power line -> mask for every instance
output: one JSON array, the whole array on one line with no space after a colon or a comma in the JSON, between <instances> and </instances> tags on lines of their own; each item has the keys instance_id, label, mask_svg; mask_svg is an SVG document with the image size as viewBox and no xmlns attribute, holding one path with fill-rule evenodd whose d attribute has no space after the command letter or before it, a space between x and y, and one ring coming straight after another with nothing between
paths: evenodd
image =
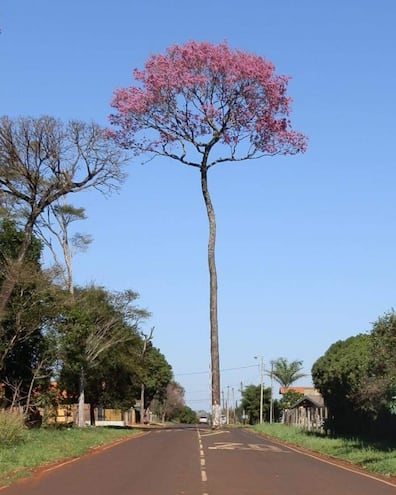
<instances>
[{"instance_id":1,"label":"power line","mask_svg":"<svg viewBox=\"0 0 396 495\"><path fill-rule=\"evenodd\" d=\"M256 368L259 366L256 364L252 365L238 367L223 369L219 370L222 372L238 370L243 369L252 368ZM179 373L178 373L173 376L187 376L205 374L209 374L209 371L199 371L199 372Z\"/></svg>"},{"instance_id":2,"label":"power line","mask_svg":"<svg viewBox=\"0 0 396 495\"><path fill-rule=\"evenodd\" d=\"M188 390L185 390L185 395L196 394L203 394L208 393L208 390L196 390L192 391Z\"/></svg>"},{"instance_id":3,"label":"power line","mask_svg":"<svg viewBox=\"0 0 396 495\"><path fill-rule=\"evenodd\" d=\"M256 364L254 365L252 365L240 367L224 369L220 370L222 371L230 371L242 369L251 368L256 368L259 366Z\"/></svg>"},{"instance_id":4,"label":"power line","mask_svg":"<svg viewBox=\"0 0 396 495\"><path fill-rule=\"evenodd\" d=\"M204 398L192 399L186 399L186 402L190 403L195 402L208 402L209 400L209 398L207 397L202 397Z\"/></svg>"},{"instance_id":5,"label":"power line","mask_svg":"<svg viewBox=\"0 0 396 495\"><path fill-rule=\"evenodd\" d=\"M206 374L210 373L207 371L204 371L200 372L194 372L184 373L180 373L174 374L175 378L177 376L188 376L193 375Z\"/></svg>"}]
</instances>

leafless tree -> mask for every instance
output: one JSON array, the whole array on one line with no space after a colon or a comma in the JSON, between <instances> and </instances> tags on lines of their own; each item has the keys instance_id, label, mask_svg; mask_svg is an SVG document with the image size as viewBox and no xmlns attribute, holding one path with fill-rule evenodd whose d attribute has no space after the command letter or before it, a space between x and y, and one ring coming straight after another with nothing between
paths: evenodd
<instances>
[{"instance_id":1,"label":"leafless tree","mask_svg":"<svg viewBox=\"0 0 396 495\"><path fill-rule=\"evenodd\" d=\"M0 118L0 213L11 216L18 221L24 233L23 241L16 259L6 260L0 291L0 321L4 318L5 310L21 272L26 255L31 244L34 228L40 215L60 198L68 194L88 189L95 189L106 194L118 188L124 177L123 167L126 157L107 137L106 131L97 124L78 121L71 121L64 123L50 116L42 116L37 118L25 117L14 119L4 116Z\"/></svg>"},{"instance_id":2,"label":"leafless tree","mask_svg":"<svg viewBox=\"0 0 396 495\"><path fill-rule=\"evenodd\" d=\"M73 275L72 259L75 253L79 251L84 251L92 241L92 237L78 232L70 237L70 224L78 220L82 220L86 219L85 210L66 203L65 197L62 197L50 206L41 216L35 227L35 232L48 248L52 255L55 265L55 269L69 293L73 296L74 292ZM63 257L63 263L59 258L57 247L60 247ZM53 241L55 237L55 246Z\"/></svg>"}]
</instances>

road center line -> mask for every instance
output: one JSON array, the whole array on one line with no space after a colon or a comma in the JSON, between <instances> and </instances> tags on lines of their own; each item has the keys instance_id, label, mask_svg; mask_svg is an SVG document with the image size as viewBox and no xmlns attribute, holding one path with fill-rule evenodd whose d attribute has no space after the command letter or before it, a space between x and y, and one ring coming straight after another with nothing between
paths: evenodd
<instances>
[{"instance_id":1,"label":"road center line","mask_svg":"<svg viewBox=\"0 0 396 495\"><path fill-rule=\"evenodd\" d=\"M201 480L204 485L203 486L203 491L202 495L209 495L207 491L207 473L205 468L206 464L205 454L204 452L201 434L199 429L197 428L198 441L200 454L200 468Z\"/></svg>"}]
</instances>

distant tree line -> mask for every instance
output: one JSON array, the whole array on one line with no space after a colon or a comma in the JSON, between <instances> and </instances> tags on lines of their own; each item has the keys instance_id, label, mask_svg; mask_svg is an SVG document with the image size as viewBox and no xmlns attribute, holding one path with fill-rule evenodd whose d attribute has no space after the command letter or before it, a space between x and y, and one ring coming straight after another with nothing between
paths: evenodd
<instances>
[{"instance_id":1,"label":"distant tree line","mask_svg":"<svg viewBox=\"0 0 396 495\"><path fill-rule=\"evenodd\" d=\"M312 377L315 386L321 393L329 410L329 419L326 428L330 434L363 435L388 438L396 432L396 313L392 310L377 319L370 332L357 335L335 343L315 362L312 368Z\"/></svg>"}]
</instances>

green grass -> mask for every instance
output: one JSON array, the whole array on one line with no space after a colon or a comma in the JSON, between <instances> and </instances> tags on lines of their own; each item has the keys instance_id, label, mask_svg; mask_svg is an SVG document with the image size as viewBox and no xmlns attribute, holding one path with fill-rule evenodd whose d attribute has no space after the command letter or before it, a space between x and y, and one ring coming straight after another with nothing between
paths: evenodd
<instances>
[{"instance_id":1,"label":"green grass","mask_svg":"<svg viewBox=\"0 0 396 495\"><path fill-rule=\"evenodd\" d=\"M137 430L109 428L88 428L81 429L76 428L62 429L43 428L30 430L25 441L12 445L0 445L0 486L7 485L19 478L31 475L32 469L56 461L79 456L91 448L136 434Z\"/></svg>"},{"instance_id":2,"label":"green grass","mask_svg":"<svg viewBox=\"0 0 396 495\"><path fill-rule=\"evenodd\" d=\"M358 438L350 439L341 437L333 438L307 432L305 432L299 428L280 424L269 424L265 423L261 425L256 425L251 427L256 431L299 446L321 453L351 462L368 471L387 476L396 476L396 443L382 442L375 442Z\"/></svg>"}]
</instances>

